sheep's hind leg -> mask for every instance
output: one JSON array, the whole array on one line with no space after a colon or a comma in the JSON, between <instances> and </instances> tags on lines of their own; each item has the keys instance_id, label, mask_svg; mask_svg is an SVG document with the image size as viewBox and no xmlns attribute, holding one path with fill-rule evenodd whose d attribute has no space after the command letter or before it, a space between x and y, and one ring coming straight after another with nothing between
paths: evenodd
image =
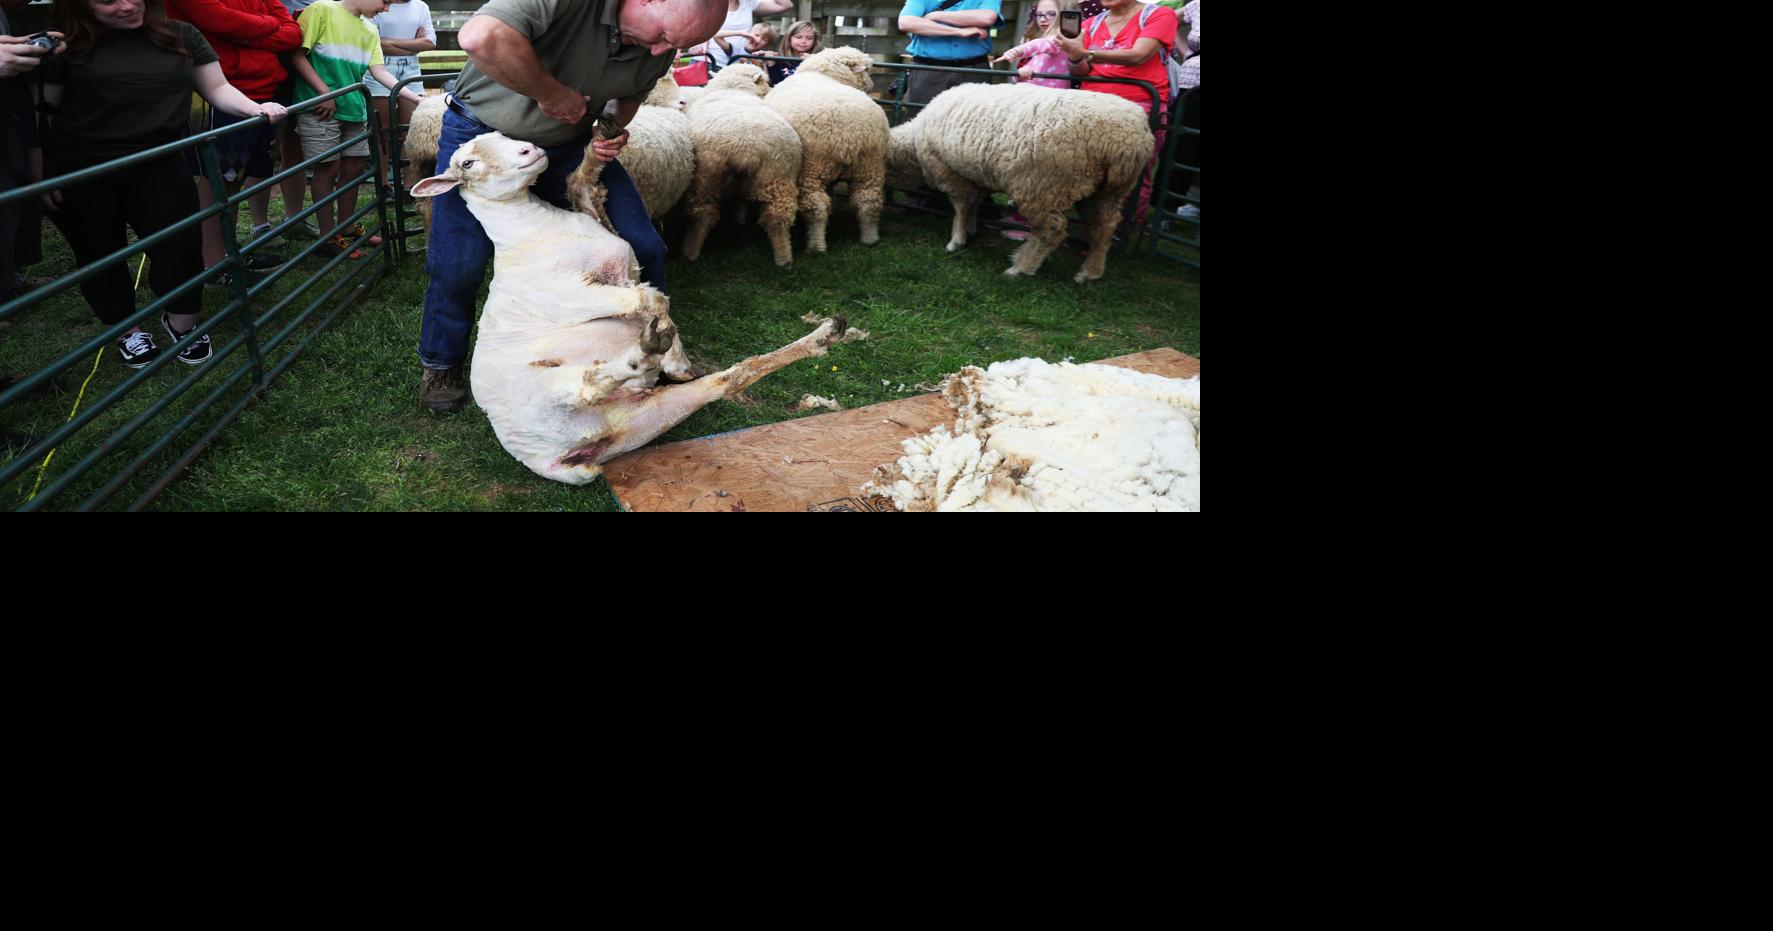
<instances>
[{"instance_id":1,"label":"sheep's hind leg","mask_svg":"<svg viewBox=\"0 0 1773 931\"><path fill-rule=\"evenodd\" d=\"M1085 202L1084 213L1089 222L1090 248L1081 269L1074 277L1074 281L1080 284L1101 278L1105 270L1106 258L1111 247L1113 234L1122 217L1121 200L1104 190Z\"/></svg>"},{"instance_id":2,"label":"sheep's hind leg","mask_svg":"<svg viewBox=\"0 0 1773 931\"><path fill-rule=\"evenodd\" d=\"M723 397L732 397L762 378L798 361L824 355L828 347L845 333L848 324L840 317L834 317L801 339L773 352L747 359L725 370L687 383L654 388L628 406L620 418L608 418L620 426L594 437L588 438L561 458L557 464L563 467L600 463L646 444L708 404Z\"/></svg>"},{"instance_id":3,"label":"sheep's hind leg","mask_svg":"<svg viewBox=\"0 0 1773 931\"><path fill-rule=\"evenodd\" d=\"M870 174L852 179L850 185L851 191L850 198L856 210L860 231L860 242L865 245L874 245L880 240L879 225L884 199L884 174L876 175Z\"/></svg>"},{"instance_id":4,"label":"sheep's hind leg","mask_svg":"<svg viewBox=\"0 0 1773 931\"><path fill-rule=\"evenodd\" d=\"M1050 253L1064 243L1067 229L1066 217L1062 211L1049 208L1040 211L1025 205L1022 209L1030 224L1033 235L1012 255L1012 266L1004 273L1009 276L1034 275Z\"/></svg>"},{"instance_id":5,"label":"sheep's hind leg","mask_svg":"<svg viewBox=\"0 0 1773 931\"><path fill-rule=\"evenodd\" d=\"M759 194L762 200L762 212L760 223L767 235L772 247L774 261L777 266L786 268L792 264L793 257L790 231L795 219L797 195L793 179L789 178L768 184L760 189Z\"/></svg>"},{"instance_id":6,"label":"sheep's hind leg","mask_svg":"<svg viewBox=\"0 0 1773 931\"><path fill-rule=\"evenodd\" d=\"M832 201L829 191L830 179L813 167L804 167L799 187L799 204L806 228L806 252L815 254L827 252L827 231Z\"/></svg>"}]
</instances>

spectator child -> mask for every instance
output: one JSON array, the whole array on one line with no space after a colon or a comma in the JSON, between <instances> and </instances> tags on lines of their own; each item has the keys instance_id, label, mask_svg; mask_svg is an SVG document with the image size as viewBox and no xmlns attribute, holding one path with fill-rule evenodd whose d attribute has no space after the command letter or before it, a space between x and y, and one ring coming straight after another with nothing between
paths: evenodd
<instances>
[{"instance_id":1,"label":"spectator child","mask_svg":"<svg viewBox=\"0 0 1773 931\"><path fill-rule=\"evenodd\" d=\"M1070 88L1072 82L1066 78L1035 78L1035 73L1068 74L1067 54L1057 43L1061 5L1057 0L1039 0L1021 44L1009 50L993 61L1010 63L1016 68L1019 82L1054 88Z\"/></svg>"},{"instance_id":2,"label":"spectator child","mask_svg":"<svg viewBox=\"0 0 1773 931\"><path fill-rule=\"evenodd\" d=\"M818 33L810 21L798 21L789 26L777 52L780 57L804 58L819 51L821 45ZM769 80L772 86L779 84L788 77L793 75L799 66L795 63L787 62L770 62L768 69Z\"/></svg>"},{"instance_id":3,"label":"spectator child","mask_svg":"<svg viewBox=\"0 0 1773 931\"><path fill-rule=\"evenodd\" d=\"M397 82L384 66L379 32L364 18L388 11L388 0L315 0L300 15L303 54L292 59L299 80L295 94L296 104L361 84L365 68L374 79L391 89ZM360 134L369 118L363 94L351 93L322 102L298 114L297 125L305 159L313 159L340 145L345 136ZM316 205L333 193L344 179L352 179L362 172L369 149L367 140L359 140L344 151L342 156L315 164L311 195ZM347 254L352 260L363 257L351 244L367 232L361 224L335 227L333 204L327 204L316 211L318 227L329 240L322 249L332 255ZM357 185L353 179L340 194L336 202L340 221L356 211ZM408 88L401 91L402 98L418 103L418 95ZM382 244L379 236L369 236L365 243L373 247Z\"/></svg>"}]
</instances>

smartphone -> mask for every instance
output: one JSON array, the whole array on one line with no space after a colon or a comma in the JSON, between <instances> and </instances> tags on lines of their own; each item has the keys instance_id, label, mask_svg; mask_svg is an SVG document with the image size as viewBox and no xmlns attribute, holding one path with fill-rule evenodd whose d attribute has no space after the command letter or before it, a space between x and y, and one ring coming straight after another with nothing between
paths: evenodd
<instances>
[{"instance_id":1,"label":"smartphone","mask_svg":"<svg viewBox=\"0 0 1773 931\"><path fill-rule=\"evenodd\" d=\"M1061 11L1060 18L1059 32L1065 37L1074 39L1079 37L1081 30L1082 15L1081 11Z\"/></svg>"}]
</instances>

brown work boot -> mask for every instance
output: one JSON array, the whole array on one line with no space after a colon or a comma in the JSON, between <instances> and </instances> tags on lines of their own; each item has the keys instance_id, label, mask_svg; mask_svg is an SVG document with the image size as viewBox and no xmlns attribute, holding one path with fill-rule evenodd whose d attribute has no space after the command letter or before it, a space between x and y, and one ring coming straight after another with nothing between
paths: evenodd
<instances>
[{"instance_id":1,"label":"brown work boot","mask_svg":"<svg viewBox=\"0 0 1773 931\"><path fill-rule=\"evenodd\" d=\"M421 383L421 403L430 410L441 413L452 413L461 411L469 398L469 388L462 365L447 369L424 368Z\"/></svg>"}]
</instances>

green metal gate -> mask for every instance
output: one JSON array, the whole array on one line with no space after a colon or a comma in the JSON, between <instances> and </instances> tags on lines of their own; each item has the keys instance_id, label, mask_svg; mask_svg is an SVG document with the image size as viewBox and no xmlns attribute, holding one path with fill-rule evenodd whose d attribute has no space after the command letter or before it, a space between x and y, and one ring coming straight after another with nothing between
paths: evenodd
<instances>
[{"instance_id":1,"label":"green metal gate","mask_svg":"<svg viewBox=\"0 0 1773 931\"><path fill-rule=\"evenodd\" d=\"M0 204L21 201L171 155L195 145L215 203L176 224L0 306L0 322L13 323L0 350L0 361L48 352L54 359L0 392L0 423L11 435L36 424L41 433L0 447L0 505L22 510L102 508L126 491L130 510L140 510L169 486L307 347L393 267L387 241L351 261L349 249L302 276L297 264L317 254L330 236L376 213L376 221L351 243L354 250L386 227L387 208L374 181L381 136L373 105L369 123L333 148L229 196L218 166L216 140L267 122L258 117L76 172L0 194ZM186 341L215 332L213 357L180 378L159 377L185 342L167 348L161 358L119 379L119 363L103 359L114 340L154 317L174 299L200 289L224 273L245 269L245 259L366 180L371 181L369 201L256 283L237 273L223 305L209 310ZM157 298L118 324L81 341L77 337L92 329L91 311L76 293L58 302L58 295L118 264L139 278L147 249L219 215L226 258ZM243 245L228 220L235 206L367 138L371 151L364 174L342 180L334 193ZM371 97L360 84L289 107L290 116L349 93ZM177 418L160 433L148 436L150 423ZM101 375L105 384L89 399L86 392ZM186 397L195 388L208 389L195 402ZM194 432L199 434L186 446L175 445ZM40 426L62 417L52 430Z\"/></svg>"}]
</instances>

